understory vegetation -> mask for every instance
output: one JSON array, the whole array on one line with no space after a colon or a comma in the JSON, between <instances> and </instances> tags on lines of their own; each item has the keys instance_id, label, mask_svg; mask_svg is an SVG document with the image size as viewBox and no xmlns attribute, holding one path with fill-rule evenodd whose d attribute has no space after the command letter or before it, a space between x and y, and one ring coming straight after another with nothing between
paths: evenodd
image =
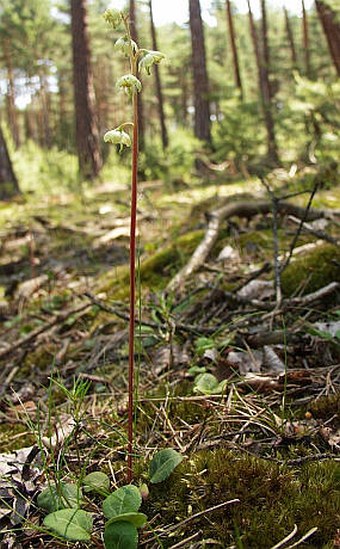
<instances>
[{"instance_id":1,"label":"understory vegetation","mask_svg":"<svg viewBox=\"0 0 340 549\"><path fill-rule=\"evenodd\" d=\"M78 548L133 549L221 548L226 549L332 549L340 547L340 304L339 78L328 31L321 26L323 10L339 32L339 11L334 1L320 2L299 16L268 8L269 34L266 25L266 3L262 1L260 14L236 12L229 1L210 2L215 24L205 24L209 77L208 91L200 89L195 74L195 40L190 51L188 25L168 24L159 35L162 51L170 52L168 60L158 51L153 28L152 2L129 2L129 13L112 8L104 13L114 38L103 31L103 2L93 0L88 7L90 33L84 48L93 45L93 73L82 88L93 123L85 140L79 129L79 107L70 87L86 69L77 59L80 15L73 12L87 2L32 3L36 29L22 0L0 0L0 84L6 82L6 101L0 103L8 123L0 131L0 549ZM225 7L235 26L241 72L225 43ZM27 77L30 102L21 109L15 106L14 91ZM197 43L202 39L192 25L199 0L189 0L191 32ZM151 34L153 50L139 49L135 21L143 40ZM111 92L113 73L119 84L127 98ZM196 115L207 107L209 102L205 126L198 124ZM1 181L6 161L15 178ZM122 55L121 61L112 56L112 42ZM147 75L157 73L156 93ZM305 49L294 50L293 36ZM123 35L118 35L116 24L124 24ZM143 86L143 109L137 102ZM236 79L226 72L233 65ZM157 113L164 99L165 111Z\"/></svg>"}]
</instances>

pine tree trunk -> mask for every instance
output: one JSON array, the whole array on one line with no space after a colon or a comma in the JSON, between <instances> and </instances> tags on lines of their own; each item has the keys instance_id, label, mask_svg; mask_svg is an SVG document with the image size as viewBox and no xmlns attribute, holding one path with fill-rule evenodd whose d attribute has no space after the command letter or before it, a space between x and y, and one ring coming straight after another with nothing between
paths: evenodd
<instances>
[{"instance_id":1,"label":"pine tree trunk","mask_svg":"<svg viewBox=\"0 0 340 549\"><path fill-rule=\"evenodd\" d=\"M39 79L40 85L39 94L41 113L41 120L42 124L41 128L42 134L42 147L49 149L52 147L52 138L50 124L50 100L48 91L47 86L46 76L42 71L39 75Z\"/></svg>"},{"instance_id":2,"label":"pine tree trunk","mask_svg":"<svg viewBox=\"0 0 340 549\"><path fill-rule=\"evenodd\" d=\"M161 129L161 133L163 149L164 150L168 147L168 136L165 119L164 107L164 103L161 83L159 67L157 64L154 67L156 87L156 91L158 104L158 110ZM149 0L150 24L152 43L153 50L158 50L156 31L153 17L152 0Z\"/></svg>"},{"instance_id":3,"label":"pine tree trunk","mask_svg":"<svg viewBox=\"0 0 340 549\"><path fill-rule=\"evenodd\" d=\"M236 40L233 18L231 2L230 0L226 0L227 16L228 25L230 36L231 45L233 58L233 62L235 83L236 86L239 90L241 99L243 99L243 89L241 77L240 70Z\"/></svg>"},{"instance_id":4,"label":"pine tree trunk","mask_svg":"<svg viewBox=\"0 0 340 549\"><path fill-rule=\"evenodd\" d=\"M189 0L189 12L191 36L192 48L193 72L193 90L195 114L194 128L196 137L205 141L211 145L210 116L208 74L207 75L206 58L203 25L199 0Z\"/></svg>"},{"instance_id":5,"label":"pine tree trunk","mask_svg":"<svg viewBox=\"0 0 340 549\"><path fill-rule=\"evenodd\" d=\"M259 86L264 119L267 136L267 151L268 157L272 162L277 163L279 159L276 141L274 119L272 114L271 93L271 89L267 67L269 60L269 53L267 33L266 16L265 1L261 0L262 14L262 24L264 52L264 60L262 57L257 32L253 15L251 8L250 1L248 0L248 7L250 27L257 67L258 72Z\"/></svg>"},{"instance_id":6,"label":"pine tree trunk","mask_svg":"<svg viewBox=\"0 0 340 549\"><path fill-rule=\"evenodd\" d=\"M19 129L15 104L15 91L13 69L12 60L10 52L10 48L7 40L5 39L3 44L3 48L4 58L6 66L7 72L7 105L8 121L11 133L15 147L19 148L20 144L20 140Z\"/></svg>"},{"instance_id":7,"label":"pine tree trunk","mask_svg":"<svg viewBox=\"0 0 340 549\"><path fill-rule=\"evenodd\" d=\"M144 151L145 145L145 133L144 112L144 108L142 100L141 94L137 94L138 113L139 125L138 123L139 131L139 149ZM130 0L129 7L129 16L130 20L131 36L134 41L139 45L137 25L136 9L136 5L135 0Z\"/></svg>"},{"instance_id":8,"label":"pine tree trunk","mask_svg":"<svg viewBox=\"0 0 340 549\"><path fill-rule=\"evenodd\" d=\"M284 12L286 29L291 55L291 57L293 69L296 69L298 66L297 56L296 49L293 32L290 21L288 12L285 6L284 8Z\"/></svg>"},{"instance_id":9,"label":"pine tree trunk","mask_svg":"<svg viewBox=\"0 0 340 549\"><path fill-rule=\"evenodd\" d=\"M15 175L11 161L9 155L7 146L4 135L0 125L0 200L7 200L20 193L18 181Z\"/></svg>"},{"instance_id":10,"label":"pine tree trunk","mask_svg":"<svg viewBox=\"0 0 340 549\"><path fill-rule=\"evenodd\" d=\"M309 32L309 27L306 9L305 10L305 5L304 0L302 0L302 14L303 36L303 45L305 61L305 73L308 78L312 77L311 76L311 68L310 55Z\"/></svg>"},{"instance_id":11,"label":"pine tree trunk","mask_svg":"<svg viewBox=\"0 0 340 549\"><path fill-rule=\"evenodd\" d=\"M73 61L73 74L75 105L76 125L76 141L80 175L86 179L93 179L98 175L102 165L102 161L99 140L98 124L96 117L94 104L95 102L93 80L90 64L90 51L87 18L86 0L71 0L71 18Z\"/></svg>"},{"instance_id":12,"label":"pine tree trunk","mask_svg":"<svg viewBox=\"0 0 340 549\"><path fill-rule=\"evenodd\" d=\"M332 59L338 76L340 76L340 24L338 19L336 19L336 15L332 9L323 2L319 0L316 0L316 4L318 15L322 25L325 34Z\"/></svg>"}]
</instances>

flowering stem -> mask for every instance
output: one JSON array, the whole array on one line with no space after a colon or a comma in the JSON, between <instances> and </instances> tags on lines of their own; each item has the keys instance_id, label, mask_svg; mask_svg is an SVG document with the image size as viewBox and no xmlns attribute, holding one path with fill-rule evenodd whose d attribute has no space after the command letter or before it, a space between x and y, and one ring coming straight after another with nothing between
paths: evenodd
<instances>
[{"instance_id":1,"label":"flowering stem","mask_svg":"<svg viewBox=\"0 0 340 549\"><path fill-rule=\"evenodd\" d=\"M138 106L137 93L134 93L132 98L133 104L133 128L132 151L131 193L130 220L130 305L129 328L129 361L128 384L128 483L131 483L133 478L133 438L134 416L134 375L135 325L136 286L136 229L137 207L138 162ZM130 58L131 74L136 75L137 71L137 65L135 57L132 52ZM130 29L127 23L128 34L130 35Z\"/></svg>"},{"instance_id":2,"label":"flowering stem","mask_svg":"<svg viewBox=\"0 0 340 549\"><path fill-rule=\"evenodd\" d=\"M150 74L151 65L160 63L165 56L161 52L149 50L139 49L136 43L132 39L130 27L129 15L113 8L105 10L104 19L114 30L123 22L125 27L126 35L115 42L115 47L123 52L130 60L130 74L123 75L117 82L117 87L132 98L133 108L133 123L127 121L114 129L107 132L104 136L104 141L120 146L119 150L131 145L130 135L123 129L128 125L133 125L132 152L132 165L130 227L130 304L129 327L129 360L128 383L128 480L131 484L133 477L133 446L135 406L134 401L135 369L134 353L135 349L135 320L136 298L136 231L137 209L138 152L139 148L138 139L138 94L143 87L137 76L139 70Z\"/></svg>"},{"instance_id":3,"label":"flowering stem","mask_svg":"<svg viewBox=\"0 0 340 549\"><path fill-rule=\"evenodd\" d=\"M129 330L129 363L128 386L128 482L131 483L133 475L132 459L133 447L133 429L134 407L134 363L135 319L136 269L136 223L137 201L137 181L138 159L138 120L137 95L134 93L133 100L134 121L133 132L132 155L131 203L130 218L130 307Z\"/></svg>"}]
</instances>

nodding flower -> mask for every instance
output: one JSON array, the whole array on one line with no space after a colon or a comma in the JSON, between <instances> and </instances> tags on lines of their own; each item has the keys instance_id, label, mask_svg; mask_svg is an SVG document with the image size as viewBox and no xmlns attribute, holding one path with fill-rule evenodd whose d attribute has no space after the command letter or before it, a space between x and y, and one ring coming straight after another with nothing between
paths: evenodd
<instances>
[{"instance_id":1,"label":"nodding flower","mask_svg":"<svg viewBox=\"0 0 340 549\"><path fill-rule=\"evenodd\" d=\"M142 58L140 59L138 67L141 72L144 70L149 76L151 73L151 68L154 64L158 64L163 60L165 59L165 55L162 53L158 51L152 50L143 50L144 54Z\"/></svg>"},{"instance_id":2,"label":"nodding flower","mask_svg":"<svg viewBox=\"0 0 340 549\"><path fill-rule=\"evenodd\" d=\"M118 80L116 84L117 88L123 91L128 95L131 97L132 95L141 91L142 87L142 85L140 81L137 77L132 74L127 74L118 79Z\"/></svg>"},{"instance_id":3,"label":"nodding flower","mask_svg":"<svg viewBox=\"0 0 340 549\"><path fill-rule=\"evenodd\" d=\"M106 9L103 15L103 16L105 20L114 30L117 29L121 22L123 18L123 16L122 12L117 9L113 8L109 9Z\"/></svg>"},{"instance_id":4,"label":"nodding flower","mask_svg":"<svg viewBox=\"0 0 340 549\"><path fill-rule=\"evenodd\" d=\"M119 151L122 151L124 146L130 147L131 145L131 140L130 135L119 127L118 128L111 130L107 131L104 136L104 142L115 144L115 145L119 145Z\"/></svg>"},{"instance_id":5,"label":"nodding flower","mask_svg":"<svg viewBox=\"0 0 340 549\"><path fill-rule=\"evenodd\" d=\"M119 38L115 43L114 48L119 51L123 52L126 56L129 56L136 53L138 49L136 42L135 42L126 35L123 35L125 36Z\"/></svg>"}]
</instances>

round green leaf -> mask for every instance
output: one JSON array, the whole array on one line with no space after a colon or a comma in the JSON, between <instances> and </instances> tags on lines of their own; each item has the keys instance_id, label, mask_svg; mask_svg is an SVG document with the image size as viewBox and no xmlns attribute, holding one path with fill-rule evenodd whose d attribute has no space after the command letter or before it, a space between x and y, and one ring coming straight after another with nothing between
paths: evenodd
<instances>
[{"instance_id":1,"label":"round green leaf","mask_svg":"<svg viewBox=\"0 0 340 549\"><path fill-rule=\"evenodd\" d=\"M44 520L44 525L58 535L64 538L75 541L81 541L90 540L93 523L91 514L77 508L72 508L70 509L62 509L47 515Z\"/></svg>"},{"instance_id":2,"label":"round green leaf","mask_svg":"<svg viewBox=\"0 0 340 549\"><path fill-rule=\"evenodd\" d=\"M91 492L95 492L106 495L109 493L110 481L109 477L105 473L98 471L89 474L84 477L83 482L84 486L84 490L86 493Z\"/></svg>"},{"instance_id":3,"label":"round green leaf","mask_svg":"<svg viewBox=\"0 0 340 549\"><path fill-rule=\"evenodd\" d=\"M224 380L219 383L216 377L209 373L203 373L196 377L194 391L207 395L216 394L221 394L225 388L227 382L228 381Z\"/></svg>"},{"instance_id":4,"label":"round green leaf","mask_svg":"<svg viewBox=\"0 0 340 549\"><path fill-rule=\"evenodd\" d=\"M184 458L176 451L172 449L163 449L156 454L153 458L150 464L149 470L150 478L151 483L156 483L161 482L168 478L173 471L179 464Z\"/></svg>"},{"instance_id":5,"label":"round green leaf","mask_svg":"<svg viewBox=\"0 0 340 549\"><path fill-rule=\"evenodd\" d=\"M137 528L140 528L144 526L147 521L147 517L145 514L136 512L136 513L130 512L132 513L123 513L119 515L112 517L107 523L107 525L115 523L120 521L124 521L128 522L132 524Z\"/></svg>"},{"instance_id":6,"label":"round green leaf","mask_svg":"<svg viewBox=\"0 0 340 549\"><path fill-rule=\"evenodd\" d=\"M65 483L61 482L58 486L54 484L50 485L39 494L37 498L37 505L51 513L60 509L79 507L81 502L82 494L81 489L77 485L70 483Z\"/></svg>"},{"instance_id":7,"label":"round green leaf","mask_svg":"<svg viewBox=\"0 0 340 549\"><path fill-rule=\"evenodd\" d=\"M108 524L105 528L104 535L104 543L106 549L136 549L138 544L138 533L136 527L130 523L125 521L120 521Z\"/></svg>"},{"instance_id":8,"label":"round green leaf","mask_svg":"<svg viewBox=\"0 0 340 549\"><path fill-rule=\"evenodd\" d=\"M106 498L103 503L103 512L105 517L110 519L113 517L120 515L124 513L133 513L137 512L142 502L142 498L140 492L136 486L131 485L127 485L118 489Z\"/></svg>"}]
</instances>

